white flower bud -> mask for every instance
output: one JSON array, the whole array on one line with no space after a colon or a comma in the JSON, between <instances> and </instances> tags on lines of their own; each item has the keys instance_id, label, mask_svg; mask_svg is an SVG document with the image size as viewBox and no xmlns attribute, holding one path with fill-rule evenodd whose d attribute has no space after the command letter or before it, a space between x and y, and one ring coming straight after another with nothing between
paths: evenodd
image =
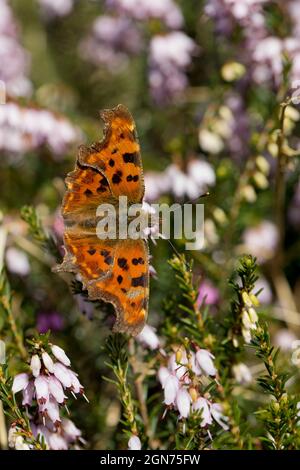
<instances>
[{"instance_id":1,"label":"white flower bud","mask_svg":"<svg viewBox=\"0 0 300 470\"><path fill-rule=\"evenodd\" d=\"M215 376L217 372L214 365L213 361L214 357L210 352L204 349L199 349L196 353L196 358L198 365L205 375L214 376Z\"/></svg>"},{"instance_id":2,"label":"white flower bud","mask_svg":"<svg viewBox=\"0 0 300 470\"><path fill-rule=\"evenodd\" d=\"M34 377L38 377L40 373L41 366L41 362L39 356L36 354L32 356L31 360L30 365L32 372L32 373Z\"/></svg>"},{"instance_id":3,"label":"white flower bud","mask_svg":"<svg viewBox=\"0 0 300 470\"><path fill-rule=\"evenodd\" d=\"M48 379L44 376L40 375L35 379L34 384L35 385L37 401L41 404L45 404L48 401L49 397Z\"/></svg>"},{"instance_id":4,"label":"white flower bud","mask_svg":"<svg viewBox=\"0 0 300 470\"><path fill-rule=\"evenodd\" d=\"M57 362L58 363L54 363L53 369L54 367L54 374L56 378L60 381L65 388L71 388L72 384L71 375L70 377L69 370L62 364Z\"/></svg>"},{"instance_id":5,"label":"white flower bud","mask_svg":"<svg viewBox=\"0 0 300 470\"><path fill-rule=\"evenodd\" d=\"M252 306L250 309L249 307L248 314L249 312L249 317L252 323L257 323L258 321L258 317L256 312L254 308Z\"/></svg>"},{"instance_id":6,"label":"white flower bud","mask_svg":"<svg viewBox=\"0 0 300 470\"><path fill-rule=\"evenodd\" d=\"M235 378L238 383L243 384L247 384L251 382L252 380L252 376L251 372L249 368L246 364L242 363L238 363L240 364L235 364L232 369L233 369L233 373Z\"/></svg>"},{"instance_id":7,"label":"white flower bud","mask_svg":"<svg viewBox=\"0 0 300 470\"><path fill-rule=\"evenodd\" d=\"M141 442L138 436L136 436L132 435L128 442L128 449L131 450L141 450Z\"/></svg>"},{"instance_id":8,"label":"white flower bud","mask_svg":"<svg viewBox=\"0 0 300 470\"><path fill-rule=\"evenodd\" d=\"M177 393L176 398L176 403L178 410L180 414L180 418L186 418L189 416L190 412L191 401L191 397L187 390L184 388L180 388Z\"/></svg>"},{"instance_id":9,"label":"white flower bud","mask_svg":"<svg viewBox=\"0 0 300 470\"><path fill-rule=\"evenodd\" d=\"M54 365L52 360L50 356L47 352L43 352L42 355L42 359L45 366L51 374L52 372L53 374L53 365Z\"/></svg>"},{"instance_id":10,"label":"white flower bud","mask_svg":"<svg viewBox=\"0 0 300 470\"><path fill-rule=\"evenodd\" d=\"M56 345L53 345L51 348L53 354L56 358L58 360L63 364L68 367L71 363L70 359L68 358L63 349Z\"/></svg>"},{"instance_id":11,"label":"white flower bud","mask_svg":"<svg viewBox=\"0 0 300 470\"><path fill-rule=\"evenodd\" d=\"M205 398L201 397L200 397L192 404L193 411L201 411L201 415L202 419L201 423L201 427L212 424L212 419L209 407L209 403L208 402Z\"/></svg>"},{"instance_id":12,"label":"white flower bud","mask_svg":"<svg viewBox=\"0 0 300 470\"><path fill-rule=\"evenodd\" d=\"M28 374L24 373L19 373L21 374L16 375L14 379L12 387L12 391L14 394L20 391L25 389L27 387L29 380Z\"/></svg>"},{"instance_id":13,"label":"white flower bud","mask_svg":"<svg viewBox=\"0 0 300 470\"><path fill-rule=\"evenodd\" d=\"M177 392L179 388L180 383L177 377L173 375L170 375L168 379L166 381L164 385L164 402L167 406L168 405L174 404L176 397Z\"/></svg>"}]
</instances>

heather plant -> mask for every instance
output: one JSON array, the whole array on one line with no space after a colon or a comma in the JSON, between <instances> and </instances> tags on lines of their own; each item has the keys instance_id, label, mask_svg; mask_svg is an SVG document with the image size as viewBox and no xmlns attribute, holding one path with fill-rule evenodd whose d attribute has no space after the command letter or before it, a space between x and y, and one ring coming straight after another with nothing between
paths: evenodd
<instances>
[{"instance_id":1,"label":"heather plant","mask_svg":"<svg viewBox=\"0 0 300 470\"><path fill-rule=\"evenodd\" d=\"M114 0L98 1L0 0L0 150L1 156L0 285L0 448L22 450L113 449L212 450L294 450L300 448L300 329L299 234L300 228L299 153L300 13L298 1L177 0ZM78 144L100 141L102 131L97 111L122 103L127 106L135 119L141 145L145 180L145 204L155 203L204 204L204 243L199 249L187 251L185 238L150 239L150 306L146 325L136 337L112 332L115 308L101 300L90 300L79 276L54 271L63 258L63 221L60 213L66 173L73 170Z\"/></svg>"}]
</instances>

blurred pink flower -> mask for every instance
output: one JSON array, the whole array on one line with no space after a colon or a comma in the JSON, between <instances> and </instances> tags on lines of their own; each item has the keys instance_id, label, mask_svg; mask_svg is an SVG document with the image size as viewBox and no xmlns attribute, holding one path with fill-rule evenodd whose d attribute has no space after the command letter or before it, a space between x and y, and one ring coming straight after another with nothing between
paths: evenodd
<instances>
[{"instance_id":1,"label":"blurred pink flower","mask_svg":"<svg viewBox=\"0 0 300 470\"><path fill-rule=\"evenodd\" d=\"M187 68L191 65L192 57L197 51L196 45L193 40L184 33L180 31L174 31L164 35L157 35L152 38L150 43L149 66L149 80L151 92L154 99L157 103L162 104L184 91L189 83L186 74Z\"/></svg>"},{"instance_id":2,"label":"blurred pink flower","mask_svg":"<svg viewBox=\"0 0 300 470\"><path fill-rule=\"evenodd\" d=\"M274 338L274 344L282 350L286 352L290 351L294 349L293 343L298 339L295 333L292 331L285 328L282 328L275 333Z\"/></svg>"},{"instance_id":3,"label":"blurred pink flower","mask_svg":"<svg viewBox=\"0 0 300 470\"><path fill-rule=\"evenodd\" d=\"M57 17L62 17L67 15L72 11L74 4L74 0L38 0L43 14L47 19L51 19Z\"/></svg>"},{"instance_id":4,"label":"blurred pink flower","mask_svg":"<svg viewBox=\"0 0 300 470\"><path fill-rule=\"evenodd\" d=\"M0 106L0 150L13 154L22 154L39 148L46 145L55 158L61 156L66 152L69 147L78 141L81 134L66 118L53 113L47 110L43 109L28 108L20 106L16 103L12 102L8 102Z\"/></svg>"},{"instance_id":5,"label":"blurred pink flower","mask_svg":"<svg viewBox=\"0 0 300 470\"><path fill-rule=\"evenodd\" d=\"M143 329L136 338L137 341L146 347L152 350L158 349L160 346L160 341L156 333L154 328L149 325L146 324Z\"/></svg>"},{"instance_id":6,"label":"blurred pink flower","mask_svg":"<svg viewBox=\"0 0 300 470\"><path fill-rule=\"evenodd\" d=\"M17 97L22 96L27 96L31 94L31 83L27 76L28 75L30 62L29 55L22 47L19 42L18 28L7 0L0 0L0 80L4 81L6 88L6 92L11 96Z\"/></svg>"},{"instance_id":7,"label":"blurred pink flower","mask_svg":"<svg viewBox=\"0 0 300 470\"><path fill-rule=\"evenodd\" d=\"M253 379L251 372L249 368L246 364L242 363L238 363L238 364L233 365L232 370L236 381L240 384L246 384L250 383Z\"/></svg>"},{"instance_id":8,"label":"blurred pink flower","mask_svg":"<svg viewBox=\"0 0 300 470\"><path fill-rule=\"evenodd\" d=\"M269 305L272 301L272 291L270 286L266 279L263 277L261 277L256 281L255 286L255 292L260 291L258 290L262 289L258 297L260 304Z\"/></svg>"},{"instance_id":9,"label":"blurred pink flower","mask_svg":"<svg viewBox=\"0 0 300 470\"><path fill-rule=\"evenodd\" d=\"M196 199L207 191L208 187L213 186L216 179L213 167L206 161L198 159L193 159L188 163L186 173L182 171L178 165L174 164L169 165L163 172L150 172L145 174L145 184L146 190L145 195L145 199L150 202L157 200L162 195L170 193L173 193L176 198L181 199L186 196L190 199Z\"/></svg>"},{"instance_id":10,"label":"blurred pink flower","mask_svg":"<svg viewBox=\"0 0 300 470\"><path fill-rule=\"evenodd\" d=\"M54 232L57 237L57 238L61 239L63 238L64 230L64 223L63 218L60 212L60 208L56 213L54 217L53 228Z\"/></svg>"},{"instance_id":11,"label":"blurred pink flower","mask_svg":"<svg viewBox=\"0 0 300 470\"><path fill-rule=\"evenodd\" d=\"M180 28L183 23L183 17L180 9L174 0L106 0L107 5L121 14L125 14L137 20L160 19L170 28Z\"/></svg>"},{"instance_id":12,"label":"blurred pink flower","mask_svg":"<svg viewBox=\"0 0 300 470\"><path fill-rule=\"evenodd\" d=\"M39 333L45 333L50 330L54 332L56 331L60 331L62 330L64 326L64 322L63 318L60 313L54 311L52 312L39 312L37 316L37 326L36 326Z\"/></svg>"},{"instance_id":13,"label":"blurred pink flower","mask_svg":"<svg viewBox=\"0 0 300 470\"><path fill-rule=\"evenodd\" d=\"M17 274L21 276L25 276L29 274L30 272L30 264L27 255L22 251L17 248L13 247L9 247L6 251L6 264L9 271L13 273Z\"/></svg>"},{"instance_id":14,"label":"blurred pink flower","mask_svg":"<svg viewBox=\"0 0 300 470\"><path fill-rule=\"evenodd\" d=\"M127 65L128 61L128 55L136 54L141 50L142 40L139 31L134 23L128 18L103 15L97 18L93 24L91 33L82 40L79 47L79 52L83 59L87 59L95 65L101 65L105 66L112 72L118 73L121 69Z\"/></svg>"},{"instance_id":15,"label":"blurred pink flower","mask_svg":"<svg viewBox=\"0 0 300 470\"><path fill-rule=\"evenodd\" d=\"M219 290L208 280L204 279L206 280L201 281L198 292L197 305L200 306L203 302L208 305L214 305L218 303L220 298Z\"/></svg>"},{"instance_id":16,"label":"blurred pink flower","mask_svg":"<svg viewBox=\"0 0 300 470\"><path fill-rule=\"evenodd\" d=\"M243 234L244 248L245 251L248 252L257 258L258 262L262 263L266 261L274 256L278 241L278 232L276 226L271 222L266 220L261 222L256 226L247 228Z\"/></svg>"}]
</instances>

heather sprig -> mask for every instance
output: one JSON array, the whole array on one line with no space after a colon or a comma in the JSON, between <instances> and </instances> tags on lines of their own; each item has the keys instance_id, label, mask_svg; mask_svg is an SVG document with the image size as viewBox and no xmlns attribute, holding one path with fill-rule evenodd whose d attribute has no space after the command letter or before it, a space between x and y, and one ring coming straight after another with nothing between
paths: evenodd
<instances>
[{"instance_id":1,"label":"heather sprig","mask_svg":"<svg viewBox=\"0 0 300 470\"><path fill-rule=\"evenodd\" d=\"M131 385L129 379L129 371L128 346L128 341L124 335L120 334L115 334L108 337L105 345L109 361L107 364L112 371L115 378L105 377L106 380L116 386L118 391L120 401L122 405L123 416L122 423L125 431L129 439L129 446L130 448L132 442L136 445L136 441L139 437L141 425L138 421L137 407L133 395ZM135 437L135 441L131 441L130 440Z\"/></svg>"},{"instance_id":2,"label":"heather sprig","mask_svg":"<svg viewBox=\"0 0 300 470\"><path fill-rule=\"evenodd\" d=\"M291 373L282 371L278 363L279 361L280 350L271 345L270 336L267 325L261 322L252 337L251 346L254 348L256 356L264 363L266 374L258 377L257 382L263 391L269 398L267 406L258 410L256 414L263 425L264 432L262 438L267 448L278 450L290 450L299 448L300 438L299 426L297 424L299 421L299 410L298 405L299 399L289 392L288 381L291 377Z\"/></svg>"}]
</instances>

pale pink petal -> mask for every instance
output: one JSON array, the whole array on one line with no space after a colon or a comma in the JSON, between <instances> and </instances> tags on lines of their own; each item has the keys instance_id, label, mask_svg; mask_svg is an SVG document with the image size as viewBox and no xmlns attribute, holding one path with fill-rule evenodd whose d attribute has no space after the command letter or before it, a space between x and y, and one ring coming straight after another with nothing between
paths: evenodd
<instances>
[{"instance_id":1,"label":"pale pink petal","mask_svg":"<svg viewBox=\"0 0 300 470\"><path fill-rule=\"evenodd\" d=\"M56 378L60 381L65 388L71 388L72 384L71 375L70 377L69 370L64 365L58 362L53 364L55 365L53 366L54 370L54 374Z\"/></svg>"},{"instance_id":2,"label":"pale pink petal","mask_svg":"<svg viewBox=\"0 0 300 470\"><path fill-rule=\"evenodd\" d=\"M164 402L166 405L170 405L175 403L176 395L180 385L178 378L176 376L170 375L170 376L166 381L164 385Z\"/></svg>"},{"instance_id":3,"label":"pale pink petal","mask_svg":"<svg viewBox=\"0 0 300 470\"><path fill-rule=\"evenodd\" d=\"M201 412L202 421L201 423L201 427L212 424L212 417L211 415L208 401L204 398L200 397L193 403L192 407L194 411L200 410Z\"/></svg>"},{"instance_id":4,"label":"pale pink petal","mask_svg":"<svg viewBox=\"0 0 300 470\"><path fill-rule=\"evenodd\" d=\"M38 377L40 373L41 366L41 362L39 356L36 354L32 356L31 360L30 365L32 372L32 373L34 377Z\"/></svg>"},{"instance_id":5,"label":"pale pink petal","mask_svg":"<svg viewBox=\"0 0 300 470\"><path fill-rule=\"evenodd\" d=\"M35 379L34 383L36 392L36 396L38 401L40 404L44 404L48 400L49 396L48 379L44 376L39 376Z\"/></svg>"},{"instance_id":6,"label":"pale pink petal","mask_svg":"<svg viewBox=\"0 0 300 470\"><path fill-rule=\"evenodd\" d=\"M71 362L70 360L65 353L63 349L56 345L53 345L51 348L53 354L56 358L56 359L62 363L66 366L70 366Z\"/></svg>"},{"instance_id":7,"label":"pale pink petal","mask_svg":"<svg viewBox=\"0 0 300 470\"><path fill-rule=\"evenodd\" d=\"M27 386L23 391L23 396L22 405L25 406L31 406L32 404L33 399L35 391L35 389L33 381L29 381L28 385Z\"/></svg>"},{"instance_id":8,"label":"pale pink petal","mask_svg":"<svg viewBox=\"0 0 300 470\"><path fill-rule=\"evenodd\" d=\"M176 397L176 403L178 410L180 414L180 418L186 418L188 417L190 413L191 399L190 395L186 389L182 388L178 390Z\"/></svg>"},{"instance_id":9,"label":"pale pink petal","mask_svg":"<svg viewBox=\"0 0 300 470\"><path fill-rule=\"evenodd\" d=\"M27 386L29 381L29 377L28 374L24 373L19 373L21 374L16 375L14 379L12 387L12 391L14 394L20 391L25 389Z\"/></svg>"},{"instance_id":10,"label":"pale pink petal","mask_svg":"<svg viewBox=\"0 0 300 470\"><path fill-rule=\"evenodd\" d=\"M44 365L49 372L52 373L53 373L53 365L54 365L52 360L50 356L47 352L45 352L42 354L42 358Z\"/></svg>"},{"instance_id":11,"label":"pale pink petal","mask_svg":"<svg viewBox=\"0 0 300 470\"><path fill-rule=\"evenodd\" d=\"M65 396L63 388L61 382L54 376L50 376L49 379L48 383L49 387L49 391L58 403L63 403L64 401L67 397Z\"/></svg>"},{"instance_id":12,"label":"pale pink petal","mask_svg":"<svg viewBox=\"0 0 300 470\"><path fill-rule=\"evenodd\" d=\"M214 376L215 376L217 372L213 362L214 356L208 351L204 349L199 349L196 353L196 358L198 365L205 375Z\"/></svg>"}]
</instances>

